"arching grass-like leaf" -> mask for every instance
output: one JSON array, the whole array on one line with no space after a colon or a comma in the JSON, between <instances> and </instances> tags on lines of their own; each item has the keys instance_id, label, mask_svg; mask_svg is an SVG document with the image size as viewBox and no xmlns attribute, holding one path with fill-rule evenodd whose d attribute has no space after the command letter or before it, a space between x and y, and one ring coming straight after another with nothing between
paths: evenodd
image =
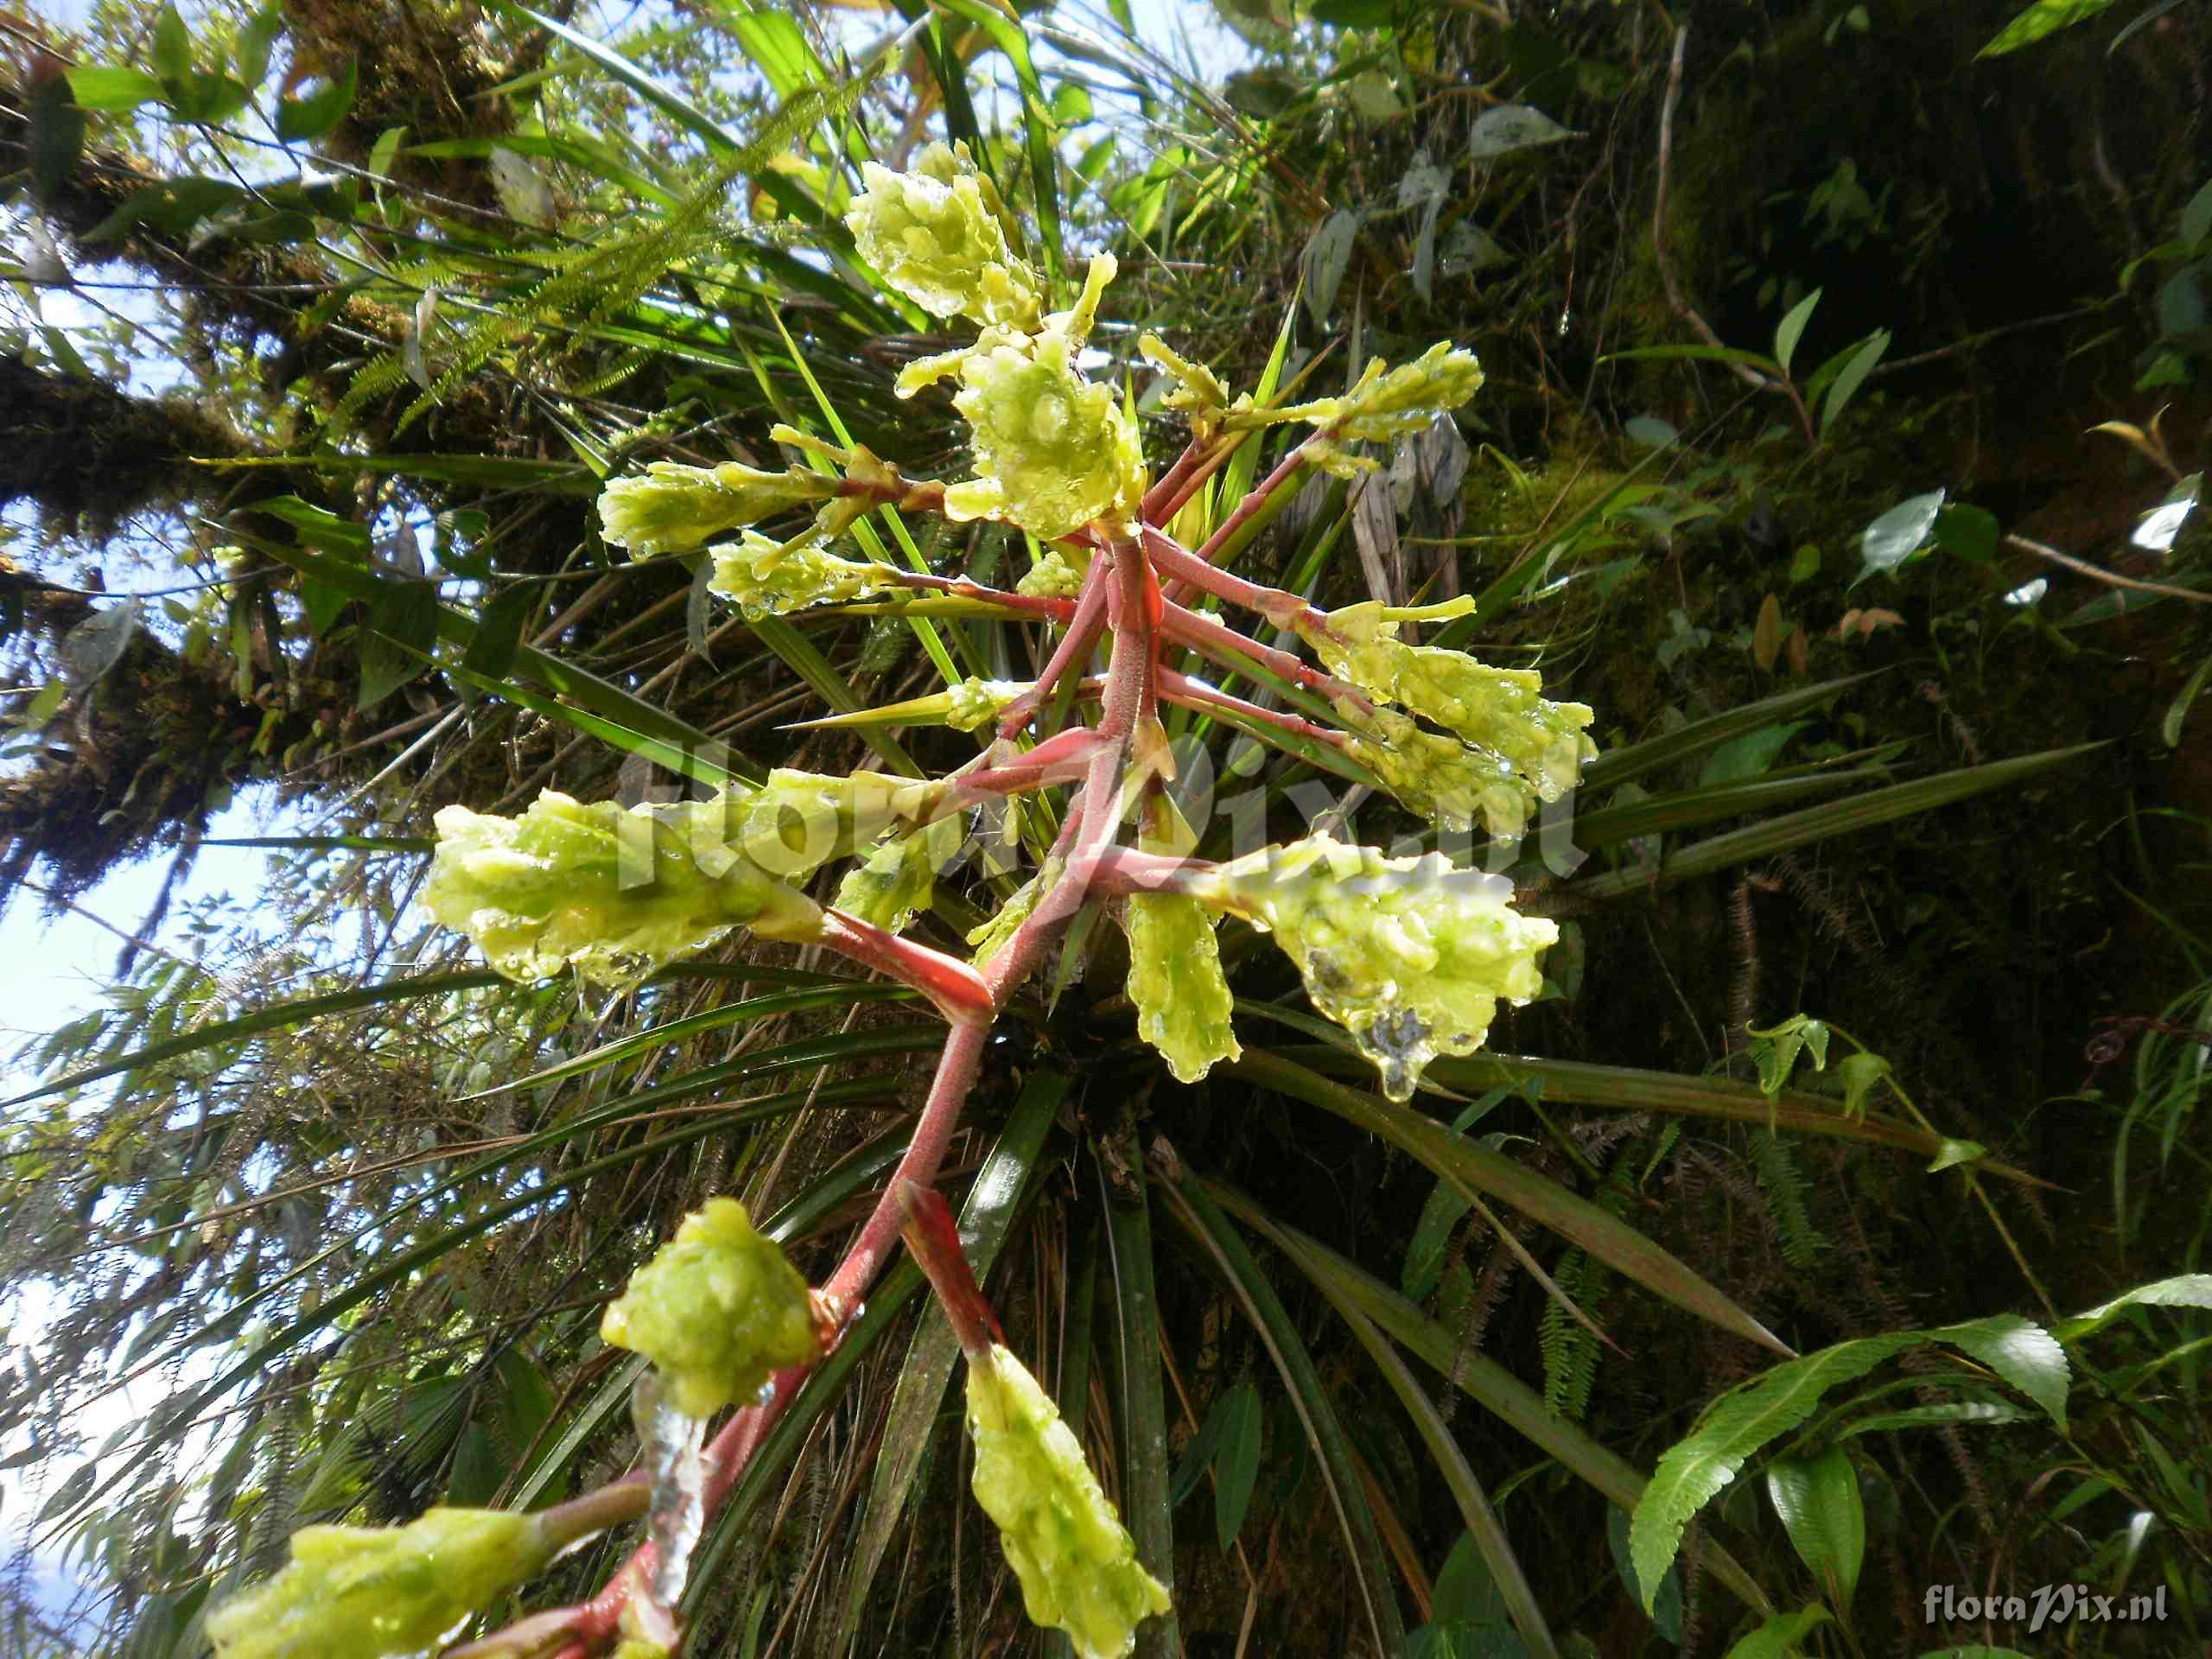
<instances>
[{"instance_id":1,"label":"arching grass-like leaf","mask_svg":"<svg viewBox=\"0 0 2212 1659\"><path fill-rule=\"evenodd\" d=\"M1139 1628L1136 1651L1141 1659L1172 1659L1181 1651L1180 1625L1171 1602L1174 1592L1173 1522L1154 1239L1145 1185L1140 1181L1135 1194L1108 1204L1107 1235L1117 1316L1116 1346L1121 1367L1118 1395L1122 1409L1124 1520L1136 1545L1137 1561L1170 1592L1171 1610Z\"/></svg>"},{"instance_id":2,"label":"arching grass-like leaf","mask_svg":"<svg viewBox=\"0 0 2212 1659\"><path fill-rule=\"evenodd\" d=\"M1529 1651L1541 1659L1555 1659L1558 1649L1538 1601L1502 1524L1445 1421L1390 1344L1357 1307L1344 1302L1338 1309L1399 1396L1450 1489L1516 1628Z\"/></svg>"},{"instance_id":3,"label":"arching grass-like leaf","mask_svg":"<svg viewBox=\"0 0 2212 1659\"><path fill-rule=\"evenodd\" d=\"M1573 892L1588 899L1610 899L1649 892L1819 842L1931 810L1982 792L2008 786L2106 746L2094 742L1953 770L1767 820L1701 841L1666 855L1656 871L1626 869L1570 884Z\"/></svg>"},{"instance_id":4,"label":"arching grass-like leaf","mask_svg":"<svg viewBox=\"0 0 2212 1659\"><path fill-rule=\"evenodd\" d=\"M1380 1652L1397 1653L1405 1637L1379 1533L1349 1442L1294 1321L1235 1230L1196 1177L1185 1171L1179 1180L1159 1185L1172 1213L1210 1259L1239 1301L1273 1360L1316 1453L1339 1522L1350 1547L1365 1610Z\"/></svg>"},{"instance_id":5,"label":"arching grass-like leaf","mask_svg":"<svg viewBox=\"0 0 2212 1659\"><path fill-rule=\"evenodd\" d=\"M1354 1307L1485 1411L1558 1460L1570 1472L1625 1510L1632 1509L1645 1488L1646 1478L1637 1468L1575 1425L1548 1411L1540 1395L1497 1363L1467 1348L1452 1332L1362 1268L1304 1233L1268 1215L1243 1196L1210 1180L1205 1184L1208 1195L1280 1249L1334 1306ZM1700 1558L1719 1581L1754 1611L1771 1611L1771 1605L1746 1572L1708 1537L1700 1541Z\"/></svg>"},{"instance_id":6,"label":"arching grass-like leaf","mask_svg":"<svg viewBox=\"0 0 2212 1659\"><path fill-rule=\"evenodd\" d=\"M1521 1211L1674 1304L1777 1353L1791 1352L1770 1332L1699 1274L1643 1235L1604 1210L1520 1164L1460 1135L1417 1111L1333 1081L1274 1054L1249 1051L1243 1058L1221 1068L1249 1081L1323 1108L1362 1129L1381 1135L1440 1175L1446 1173Z\"/></svg>"}]
</instances>

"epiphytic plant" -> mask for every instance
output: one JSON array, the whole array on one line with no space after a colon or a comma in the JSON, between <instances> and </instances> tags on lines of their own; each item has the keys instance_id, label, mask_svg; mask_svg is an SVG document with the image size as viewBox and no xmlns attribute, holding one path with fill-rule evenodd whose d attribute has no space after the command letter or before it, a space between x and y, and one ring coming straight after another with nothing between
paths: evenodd
<instances>
[{"instance_id":1,"label":"epiphytic plant","mask_svg":"<svg viewBox=\"0 0 2212 1659\"><path fill-rule=\"evenodd\" d=\"M630 984L737 929L835 950L927 997L950 1027L921 1116L887 1192L825 1284L811 1291L733 1200L694 1215L606 1313L604 1336L653 1360L646 1432L652 1466L524 1525L443 1511L392 1534L300 1535L292 1567L209 1621L226 1656L406 1652L526 1576L566 1538L651 1511L651 1537L595 1599L528 1618L467 1652L582 1656L619 1643L626 1657L672 1649L690 1544L859 1307L902 1229L902 1206L935 1179L1001 1010L1086 901L1122 903L1140 1030L1185 1081L1239 1052L1213 930L1222 913L1269 932L1297 966L1315 1007L1350 1032L1394 1100L1408 1100L1429 1061L1480 1047L1498 1004L1535 998L1554 924L1516 913L1503 878L1315 836L1216 863L1188 856L1191 836L1165 791L1174 766L1159 710L1174 704L1321 748L1440 826L1517 839L1535 807L1572 789L1588 756L1590 709L1545 700L1536 677L1401 639L1402 622L1461 615L1471 601L1411 611L1371 602L1331 613L1222 569L1246 528L1311 466L1344 476L1376 465L1359 448L1402 438L1465 401L1482 384L1474 358L1441 344L1395 371L1373 363L1343 395L1292 404L1255 403L1147 335L1141 349L1169 376L1191 441L1160 477L1148 480L1130 410L1082 365L1113 257L1094 257L1075 305L1052 312L1014 219L964 152L935 146L910 175L873 167L848 217L861 254L893 288L933 314L980 325L974 344L909 366L901 393L950 378L972 436L976 476L949 484L906 477L866 450L777 429L808 458L784 472L658 465L608 486L600 503L606 538L640 557L705 550L714 590L759 617L882 594L933 593L1062 631L1033 684L965 679L932 712L959 729L995 728L976 759L941 779L785 771L680 804L583 804L550 790L513 819L446 808L425 903L510 977ZM1128 1654L1138 1621L1167 1606L1051 1405L962 1298L966 1270L945 1233L919 1253L969 1351L977 1497L1000 1525L1033 1618L1063 1627L1085 1657ZM902 938L976 807L1071 789L1039 871L975 935L969 962ZM830 548L882 506L1011 525L1046 548L1014 590L837 556ZM1183 508L1258 428L1289 422L1313 429L1194 549L1169 533ZM1244 700L1168 664L1171 648L1250 679L1287 686L1310 716ZM1301 638L1319 664L1231 628L1207 608L1214 601ZM857 859L830 905L802 890L820 868ZM779 542L751 526L805 505L812 524ZM703 1416L734 1402L741 1408L702 1452ZM389 1596L394 1617L363 1620L346 1609ZM1109 634L1103 677L1086 671Z\"/></svg>"}]
</instances>

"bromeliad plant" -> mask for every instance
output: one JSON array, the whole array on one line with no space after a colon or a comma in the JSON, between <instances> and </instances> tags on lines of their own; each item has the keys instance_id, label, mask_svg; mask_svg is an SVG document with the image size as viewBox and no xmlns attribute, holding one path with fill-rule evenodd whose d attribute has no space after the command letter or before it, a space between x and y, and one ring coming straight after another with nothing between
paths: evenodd
<instances>
[{"instance_id":1,"label":"bromeliad plant","mask_svg":"<svg viewBox=\"0 0 2212 1659\"><path fill-rule=\"evenodd\" d=\"M1190 442L1157 479L1148 478L1129 406L1084 367L1114 258L1094 257L1074 305L1054 311L1011 213L963 151L936 146L906 175L872 166L848 217L861 253L891 288L936 315L977 324L974 343L908 367L901 395L949 379L971 435L976 476L949 483L911 478L866 450L777 429L807 459L783 472L660 464L607 486L600 505L606 538L639 558L703 552L715 591L755 619L883 595L949 595L993 615L1049 622L1060 638L1033 683L968 679L908 711L989 734L976 760L940 779L787 771L680 804L582 804L549 789L516 818L445 808L426 905L516 981L563 974L624 988L737 930L836 952L925 996L949 1027L921 1116L887 1192L827 1281L811 1291L732 1199L693 1216L607 1312L602 1335L652 1359L664 1406L651 1497L642 1472L555 1513L613 1522L652 1507L652 1536L593 1601L526 1618L470 1653L645 1654L674 1648L684 1551L852 1319L900 1234L903 1199L935 1180L999 1015L1071 918L1092 901L1121 906L1140 1031L1185 1082L1240 1054L1214 931L1224 914L1270 934L1297 966L1314 1006L1348 1031L1395 1101L1408 1099L1431 1060L1478 1050L1499 1005L1534 999L1554 924L1517 913L1503 878L1315 836L1217 862L1191 856L1192 838L1166 792L1174 768L1160 711L1171 705L1306 747L1445 829L1518 839L1535 809L1573 787L1592 748L1589 708L1546 700L1537 677L1402 639L1402 624L1463 614L1466 602L1415 610L1370 602L1332 613L1222 569L1254 522L1313 467L1344 477L1376 465L1361 447L1390 444L1468 400L1483 381L1473 357L1442 344L1395 370L1371 363L1343 395L1291 404L1255 402L1147 334L1140 349L1166 374ZM1139 1620L1167 1607L1050 1402L971 1313L955 1320L969 1353L978 1500L1000 1524L1033 1618L1065 1629L1084 1659L1128 1653ZM231 1659L404 1651L534 1570L551 1535L538 1526L492 1570L475 1560L495 1522L425 1522L340 1553L302 1534L292 1567L210 1623ZM979 807L1067 791L1039 872L972 935L970 960L903 938ZM883 508L1011 525L1040 550L1011 590L835 552L864 516ZM1169 529L1252 434L1286 423L1312 429L1196 548ZM344 1613L371 1557L377 1583L418 1586L404 1629ZM1304 715L1234 696L1170 659L1287 689ZM948 1306L959 1310L957 1249L943 1238L922 1256ZM688 1465L679 1428L734 1402L741 1408ZM1217 605L1298 638L1318 662L1229 626ZM830 904L804 891L818 870L853 861ZM798 508L813 512L806 528L779 540L754 527Z\"/></svg>"}]
</instances>

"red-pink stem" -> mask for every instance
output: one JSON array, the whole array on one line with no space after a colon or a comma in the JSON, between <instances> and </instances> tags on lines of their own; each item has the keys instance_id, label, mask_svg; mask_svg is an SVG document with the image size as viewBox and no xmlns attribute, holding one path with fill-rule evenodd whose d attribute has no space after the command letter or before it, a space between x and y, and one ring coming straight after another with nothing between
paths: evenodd
<instances>
[{"instance_id":1,"label":"red-pink stem","mask_svg":"<svg viewBox=\"0 0 2212 1659\"><path fill-rule=\"evenodd\" d=\"M952 1022L913 1135L886 1191L818 1297L841 1320L853 1318L899 1231L902 1192L933 1184L979 1069L995 1014L1033 967L1051 934L1081 905L1096 872L1109 864L1121 822L1126 769L1134 737L1158 696L1158 654L1165 610L1158 582L1141 542L1103 544L1080 601L1070 607L1070 639L1080 632L1074 617L1090 603L1115 629L1096 730L1058 734L1031 753L1038 774L1082 763L1084 781L1052 852L1064 871L980 976L969 966L833 910L825 911L826 944L925 991ZM705 1513L713 1516L811 1370L810 1364L779 1372L764 1402L735 1413L705 1450ZM651 1585L656 1552L650 1541L639 1548L592 1601L551 1617L537 1628L573 1631L575 1639L561 1650L579 1659L616 1635L625 1607ZM1005 778L1019 766L980 769L962 781L971 789L994 772Z\"/></svg>"},{"instance_id":2,"label":"red-pink stem","mask_svg":"<svg viewBox=\"0 0 2212 1659\"><path fill-rule=\"evenodd\" d=\"M1166 523L1173 515L1159 510L1180 490L1186 477L1205 455L1209 447L1194 437L1190 441L1173 463L1147 491L1140 507L1140 518L1146 524Z\"/></svg>"},{"instance_id":3,"label":"red-pink stem","mask_svg":"<svg viewBox=\"0 0 2212 1659\"><path fill-rule=\"evenodd\" d=\"M1371 712L1374 705L1359 690L1312 666L1298 657L1236 632L1214 618L1170 602L1166 607L1162 627L1166 639L1186 645L1217 661L1229 658L1229 665L1241 668L1244 663L1258 664L1282 677L1333 699L1346 698L1363 712Z\"/></svg>"},{"instance_id":4,"label":"red-pink stem","mask_svg":"<svg viewBox=\"0 0 2212 1659\"><path fill-rule=\"evenodd\" d=\"M1208 565L1217 563L1235 535L1261 511L1277 489L1284 486L1306 461L1309 449L1325 434L1316 434L1294 447L1269 474L1245 495L1229 516L1192 556ZM1172 602L1183 597L1185 582L1172 582L1166 596ZM1154 524L1165 524L1173 514L1163 514L1148 521ZM1256 435L1248 442L1260 442Z\"/></svg>"},{"instance_id":5,"label":"red-pink stem","mask_svg":"<svg viewBox=\"0 0 2212 1659\"><path fill-rule=\"evenodd\" d=\"M1126 896L1132 893L1191 893L1217 868L1211 861L1146 852L1123 845L1104 849L1093 861L1090 877L1095 891L1107 896Z\"/></svg>"},{"instance_id":6,"label":"red-pink stem","mask_svg":"<svg viewBox=\"0 0 2212 1659\"><path fill-rule=\"evenodd\" d=\"M1077 601L1049 595L1032 595L986 587L963 577L950 578L885 566L879 567L884 578L912 589L940 593L969 599L1065 625L1077 611Z\"/></svg>"},{"instance_id":7,"label":"red-pink stem","mask_svg":"<svg viewBox=\"0 0 2212 1659\"><path fill-rule=\"evenodd\" d=\"M856 1314L861 1297L880 1270L899 1232L901 1184L929 1185L941 1166L990 1036L988 1022L953 1024L912 1139L887 1187L820 1295L849 1319ZM708 1516L717 1512L767 1433L796 1396L811 1366L798 1366L776 1373L766 1402L736 1412L703 1451L702 1504ZM580 1641L574 1651L580 1656L616 1636L625 1605L651 1583L657 1562L656 1547L649 1541L638 1548L598 1595L575 1610L571 1626Z\"/></svg>"},{"instance_id":8,"label":"red-pink stem","mask_svg":"<svg viewBox=\"0 0 2212 1659\"><path fill-rule=\"evenodd\" d=\"M1002 737L1010 738L1025 728L1061 679L1090 656L1103 627L1110 605L1104 556L1096 556L1066 622L1066 629L1033 686L1001 713L998 731Z\"/></svg>"},{"instance_id":9,"label":"red-pink stem","mask_svg":"<svg viewBox=\"0 0 2212 1659\"><path fill-rule=\"evenodd\" d=\"M1260 615L1280 628L1291 628L1302 622L1313 626L1326 627L1325 615L1298 596L1285 590L1255 583L1205 563L1162 531L1148 526L1143 531L1147 555L1160 574Z\"/></svg>"},{"instance_id":10,"label":"red-pink stem","mask_svg":"<svg viewBox=\"0 0 2212 1659\"><path fill-rule=\"evenodd\" d=\"M1018 757L961 774L956 780L955 810L962 810L988 797L1022 792L1052 785L1076 781L1086 775L1094 752L1103 740L1089 728L1076 728L1059 733Z\"/></svg>"},{"instance_id":11,"label":"red-pink stem","mask_svg":"<svg viewBox=\"0 0 2212 1659\"><path fill-rule=\"evenodd\" d=\"M1192 498L1232 456L1239 445L1230 441L1217 441L1193 468L1173 482L1172 491L1156 488L1146 497L1142 520L1149 524L1162 525L1171 523ZM1246 442L1257 442L1256 437L1247 437Z\"/></svg>"},{"instance_id":12,"label":"red-pink stem","mask_svg":"<svg viewBox=\"0 0 2212 1659\"><path fill-rule=\"evenodd\" d=\"M1291 713L1264 708L1175 671L1162 670L1159 677L1160 697L1173 704L1201 711L1218 709L1250 721L1261 722L1298 735L1342 748L1349 744L1346 734Z\"/></svg>"}]
</instances>

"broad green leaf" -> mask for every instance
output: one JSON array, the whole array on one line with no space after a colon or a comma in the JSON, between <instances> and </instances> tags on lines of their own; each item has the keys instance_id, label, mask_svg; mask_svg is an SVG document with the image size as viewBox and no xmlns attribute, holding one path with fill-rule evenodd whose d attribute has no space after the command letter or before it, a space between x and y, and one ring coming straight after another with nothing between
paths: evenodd
<instances>
[{"instance_id":1,"label":"broad green leaf","mask_svg":"<svg viewBox=\"0 0 2212 1659\"><path fill-rule=\"evenodd\" d=\"M1681 1571L1670 1564L1651 1595L1645 1595L1630 1548L1630 1516L1628 1510L1618 1505L1610 1505L1606 1513L1607 1542L1618 1576L1639 1610L1646 1612L1657 1633L1670 1643L1680 1644L1682 1633L1683 1600Z\"/></svg>"},{"instance_id":2,"label":"broad green leaf","mask_svg":"<svg viewBox=\"0 0 2212 1659\"><path fill-rule=\"evenodd\" d=\"M1786 377L1796 347L1824 291L1816 288L1790 310L1777 325L1775 339L1775 361Z\"/></svg>"},{"instance_id":3,"label":"broad green leaf","mask_svg":"<svg viewBox=\"0 0 2212 1659\"><path fill-rule=\"evenodd\" d=\"M1821 435L1824 441L1837 421L1888 349L1892 339L1889 330L1877 331L1859 346L1836 373L1822 405L1820 425Z\"/></svg>"},{"instance_id":4,"label":"broad green leaf","mask_svg":"<svg viewBox=\"0 0 2212 1659\"><path fill-rule=\"evenodd\" d=\"M1808 722L1793 722L1764 727L1718 746L1709 755L1697 781L1700 790L1716 788L1748 780L1770 771L1784 748L1793 737L1808 728Z\"/></svg>"},{"instance_id":5,"label":"broad green leaf","mask_svg":"<svg viewBox=\"0 0 2212 1659\"><path fill-rule=\"evenodd\" d=\"M2109 8L2114 0L2036 0L1980 49L1978 57L2001 56L2037 42L2050 35L2094 17Z\"/></svg>"},{"instance_id":6,"label":"broad green leaf","mask_svg":"<svg viewBox=\"0 0 2212 1659\"><path fill-rule=\"evenodd\" d=\"M329 79L304 98L282 97L278 101L275 121L278 139L287 143L317 140L326 136L343 119L354 101L357 85L357 65L349 58L341 74Z\"/></svg>"},{"instance_id":7,"label":"broad green leaf","mask_svg":"<svg viewBox=\"0 0 2212 1659\"><path fill-rule=\"evenodd\" d=\"M1302 270L1304 296L1308 314L1315 327L1325 327L1349 266L1362 215L1348 208L1340 208L1330 215L1314 233L1303 255Z\"/></svg>"},{"instance_id":8,"label":"broad green leaf","mask_svg":"<svg viewBox=\"0 0 2212 1659\"><path fill-rule=\"evenodd\" d=\"M1800 1558L1837 1605L1848 1608L1863 1565L1866 1541L1866 1516L1856 1469L1841 1446L1832 1446L1816 1457L1777 1459L1767 1470L1768 1494Z\"/></svg>"},{"instance_id":9,"label":"broad green leaf","mask_svg":"<svg viewBox=\"0 0 2212 1659\"><path fill-rule=\"evenodd\" d=\"M2064 1427L2064 1354L2050 1333L2017 1316L2005 1315L1937 1329L1904 1331L1848 1341L1779 1365L1719 1396L1704 1412L1689 1434L1666 1451L1633 1516L1630 1546L1640 1582L1654 1585L1676 1555L1684 1527L1703 1506L1734 1479L1746 1460L1775 1440L1804 1424L1828 1389L1866 1375L1878 1363L1910 1349L1938 1342L1961 1348L2025 1392Z\"/></svg>"},{"instance_id":10,"label":"broad green leaf","mask_svg":"<svg viewBox=\"0 0 2212 1659\"><path fill-rule=\"evenodd\" d=\"M2157 1306L2212 1309L2212 1274L2186 1274L2138 1287L2109 1301L2064 1322L2055 1333L2062 1341L2073 1342L2090 1334L2130 1307Z\"/></svg>"},{"instance_id":11,"label":"broad green leaf","mask_svg":"<svg viewBox=\"0 0 2212 1659\"><path fill-rule=\"evenodd\" d=\"M437 638L439 606L435 588L423 581L395 581L383 583L371 607L368 629L362 640L357 708L372 710L389 695L420 676L430 666L429 654Z\"/></svg>"},{"instance_id":12,"label":"broad green leaf","mask_svg":"<svg viewBox=\"0 0 2212 1659\"><path fill-rule=\"evenodd\" d=\"M156 22L151 52L156 73L166 81L181 85L191 73L193 67L189 29L174 3L164 3Z\"/></svg>"},{"instance_id":13,"label":"broad green leaf","mask_svg":"<svg viewBox=\"0 0 2212 1659\"><path fill-rule=\"evenodd\" d=\"M69 89L78 107L88 112L125 113L162 96L163 89L160 77L127 66L80 65L68 71Z\"/></svg>"},{"instance_id":14,"label":"broad green leaf","mask_svg":"<svg viewBox=\"0 0 2212 1659\"><path fill-rule=\"evenodd\" d=\"M1522 149L1554 144L1583 135L1565 127L1531 105L1502 105L1485 109L1472 124L1467 154L1469 161L1490 161Z\"/></svg>"},{"instance_id":15,"label":"broad green leaf","mask_svg":"<svg viewBox=\"0 0 2212 1659\"><path fill-rule=\"evenodd\" d=\"M2212 677L2212 655L2209 655L2198 665L2169 708L2161 723L2161 738L2170 748L2177 747L2190 709Z\"/></svg>"},{"instance_id":16,"label":"broad green leaf","mask_svg":"<svg viewBox=\"0 0 2212 1659\"><path fill-rule=\"evenodd\" d=\"M1932 1334L1937 1338L1958 1347L1996 1372L2001 1379L2039 1405L2063 1433L2068 1425L2067 1401L2072 1378L2064 1350L2050 1332L2019 1316L2005 1314L1948 1326Z\"/></svg>"},{"instance_id":17,"label":"broad green leaf","mask_svg":"<svg viewBox=\"0 0 2212 1659\"><path fill-rule=\"evenodd\" d=\"M1726 1659L1794 1659L1806 1651L1803 1644L1812 1630L1834 1618L1827 1607L1815 1604L1793 1613L1777 1615L1729 1648Z\"/></svg>"},{"instance_id":18,"label":"broad green leaf","mask_svg":"<svg viewBox=\"0 0 2212 1659\"><path fill-rule=\"evenodd\" d=\"M1264 1414L1257 1389L1249 1380L1229 1392L1217 1406L1223 1414L1213 1457L1217 1537L1220 1548L1226 1552L1240 1533L1255 1488L1260 1463Z\"/></svg>"},{"instance_id":19,"label":"broad green leaf","mask_svg":"<svg viewBox=\"0 0 2212 1659\"><path fill-rule=\"evenodd\" d=\"M2000 525L1996 517L1985 509L1966 503L1948 503L1939 511L1933 529L1936 543L1947 552L1972 563L1986 563L1994 561L2000 538Z\"/></svg>"},{"instance_id":20,"label":"broad green leaf","mask_svg":"<svg viewBox=\"0 0 2212 1659\"><path fill-rule=\"evenodd\" d=\"M1946 500L1946 490L1940 489L1907 499L1868 524L1861 537L1862 566L1857 581L1872 575L1891 573L1929 543Z\"/></svg>"}]
</instances>

